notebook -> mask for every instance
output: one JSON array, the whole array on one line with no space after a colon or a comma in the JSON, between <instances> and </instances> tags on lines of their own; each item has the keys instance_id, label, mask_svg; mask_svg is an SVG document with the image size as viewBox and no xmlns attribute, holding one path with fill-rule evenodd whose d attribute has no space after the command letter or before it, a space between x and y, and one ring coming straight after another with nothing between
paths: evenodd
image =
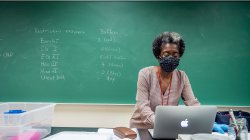
<instances>
[{"instance_id":1,"label":"notebook","mask_svg":"<svg viewBox=\"0 0 250 140\"><path fill-rule=\"evenodd\" d=\"M178 138L178 134L185 134L206 133L211 133L212 131L213 124L215 120L215 116L217 111L217 107L215 106L158 106L156 107L155 118L155 122L154 129L149 129L149 132L153 138L158 139L174 139Z\"/></svg>"}]
</instances>

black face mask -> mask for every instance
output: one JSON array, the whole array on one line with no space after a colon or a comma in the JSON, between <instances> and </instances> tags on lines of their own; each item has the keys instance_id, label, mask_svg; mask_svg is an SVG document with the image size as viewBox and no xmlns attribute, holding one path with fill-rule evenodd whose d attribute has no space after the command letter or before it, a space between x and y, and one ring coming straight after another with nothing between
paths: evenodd
<instances>
[{"instance_id":1,"label":"black face mask","mask_svg":"<svg viewBox=\"0 0 250 140\"><path fill-rule=\"evenodd\" d=\"M180 59L179 58L171 57L173 56L169 56L167 57L159 58L159 62L162 69L166 72L171 72L175 69L176 69L179 64Z\"/></svg>"}]
</instances>

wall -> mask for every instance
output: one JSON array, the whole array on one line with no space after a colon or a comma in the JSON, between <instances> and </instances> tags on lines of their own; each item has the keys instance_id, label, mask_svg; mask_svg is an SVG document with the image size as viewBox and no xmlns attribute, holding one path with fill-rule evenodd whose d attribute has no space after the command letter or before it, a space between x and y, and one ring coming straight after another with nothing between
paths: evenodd
<instances>
[{"instance_id":1,"label":"wall","mask_svg":"<svg viewBox=\"0 0 250 140\"><path fill-rule=\"evenodd\" d=\"M132 115L134 109L134 105L95 105L75 104L58 104L55 109L55 114L53 122L53 126L60 127L100 127L111 128L120 126L124 126L129 127L129 120ZM230 106L218 106L218 110L228 110L231 108L234 110L241 110L250 112L250 107Z\"/></svg>"},{"instance_id":2,"label":"wall","mask_svg":"<svg viewBox=\"0 0 250 140\"><path fill-rule=\"evenodd\" d=\"M110 128L120 126L129 126L129 120L132 115L134 107L134 105L95 105L73 104L58 104L55 109L55 115L54 117L53 126L62 127L105 127Z\"/></svg>"}]
</instances>

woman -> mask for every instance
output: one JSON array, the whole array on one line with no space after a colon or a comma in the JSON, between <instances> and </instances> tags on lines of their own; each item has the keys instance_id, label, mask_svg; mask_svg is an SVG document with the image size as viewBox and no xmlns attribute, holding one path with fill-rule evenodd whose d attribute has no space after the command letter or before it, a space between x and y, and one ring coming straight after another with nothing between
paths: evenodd
<instances>
[{"instance_id":1,"label":"woman","mask_svg":"<svg viewBox=\"0 0 250 140\"><path fill-rule=\"evenodd\" d=\"M154 39L152 47L155 58L159 60L158 61L160 66L152 66L141 69L139 73L137 85L137 91L135 111L130 121L130 127L135 128L148 129L154 127L155 112L156 106L160 105L164 105L177 106L181 97L185 105L192 106L197 105L201 105L197 99L194 95L188 78L185 72L180 70L176 69L179 64L180 59L185 51L185 45L183 40L179 34L174 32L164 32Z\"/></svg>"}]
</instances>

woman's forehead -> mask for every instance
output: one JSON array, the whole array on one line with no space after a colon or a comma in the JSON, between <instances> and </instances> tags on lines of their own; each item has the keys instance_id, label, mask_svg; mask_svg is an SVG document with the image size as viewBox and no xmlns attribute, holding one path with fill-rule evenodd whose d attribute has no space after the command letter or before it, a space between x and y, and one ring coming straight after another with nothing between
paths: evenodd
<instances>
[{"instance_id":1,"label":"woman's forehead","mask_svg":"<svg viewBox=\"0 0 250 140\"><path fill-rule=\"evenodd\" d=\"M162 46L161 51L169 51L167 50L171 51L169 50L175 50L179 51L178 48L179 47L175 44L167 43L163 45Z\"/></svg>"}]
</instances>

